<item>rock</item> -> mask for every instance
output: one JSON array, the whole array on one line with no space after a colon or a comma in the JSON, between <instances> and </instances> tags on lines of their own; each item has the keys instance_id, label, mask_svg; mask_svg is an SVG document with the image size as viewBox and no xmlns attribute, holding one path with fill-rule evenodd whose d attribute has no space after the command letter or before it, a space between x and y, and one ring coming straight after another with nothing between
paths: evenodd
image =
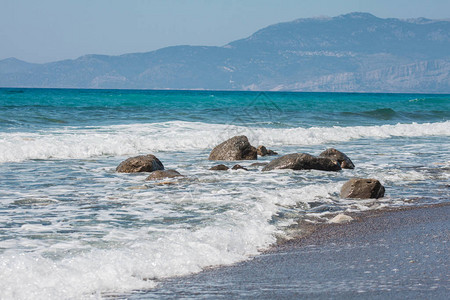
<instances>
[{"instance_id":1,"label":"rock","mask_svg":"<svg viewBox=\"0 0 450 300\"><path fill-rule=\"evenodd\" d=\"M274 150L269 150L264 146L261 145L257 147L257 154L260 156L265 156L276 155L279 153L272 151Z\"/></svg>"},{"instance_id":2,"label":"rock","mask_svg":"<svg viewBox=\"0 0 450 300\"><path fill-rule=\"evenodd\" d=\"M171 169L168 170L159 170L151 172L151 174L144 180L158 180L166 178L185 177L178 172L178 171Z\"/></svg>"},{"instance_id":3,"label":"rock","mask_svg":"<svg viewBox=\"0 0 450 300\"><path fill-rule=\"evenodd\" d=\"M246 168L241 166L242 165L237 164L233 166L232 169L233 170L237 170L241 169L247 171L249 170L247 169Z\"/></svg>"},{"instance_id":4,"label":"rock","mask_svg":"<svg viewBox=\"0 0 450 300\"><path fill-rule=\"evenodd\" d=\"M318 157L324 157L328 158L337 162L341 165L341 168L350 169L354 169L355 166L348 156L341 152L333 148L329 148L321 153Z\"/></svg>"},{"instance_id":5,"label":"rock","mask_svg":"<svg viewBox=\"0 0 450 300\"><path fill-rule=\"evenodd\" d=\"M278 169L283 169L304 170L312 169L328 171L337 171L341 170L340 165L330 159L322 157L317 157L304 153L295 153L282 156L272 161L261 170L264 171L268 171Z\"/></svg>"},{"instance_id":6,"label":"rock","mask_svg":"<svg viewBox=\"0 0 450 300\"><path fill-rule=\"evenodd\" d=\"M369 179L353 178L348 181L342 186L340 196L342 198L353 198L362 199L375 198L377 199L383 197L385 192L385 189L378 180L374 179Z\"/></svg>"},{"instance_id":7,"label":"rock","mask_svg":"<svg viewBox=\"0 0 450 300\"><path fill-rule=\"evenodd\" d=\"M266 156L268 152L265 146L264 146L261 145L257 147L257 154L261 156Z\"/></svg>"},{"instance_id":8,"label":"rock","mask_svg":"<svg viewBox=\"0 0 450 300\"><path fill-rule=\"evenodd\" d=\"M350 216L348 216L344 214L339 214L337 215L328 221L328 223L334 223L336 224L352 222L350 221L355 220Z\"/></svg>"},{"instance_id":9,"label":"rock","mask_svg":"<svg viewBox=\"0 0 450 300\"><path fill-rule=\"evenodd\" d=\"M226 166L222 164L221 164L214 166L209 169L210 170L226 170L230 169Z\"/></svg>"},{"instance_id":10,"label":"rock","mask_svg":"<svg viewBox=\"0 0 450 300\"><path fill-rule=\"evenodd\" d=\"M143 155L129 158L119 164L119 165L116 169L117 172L124 173L148 172L159 170L164 170L163 164L154 155L148 154L150 155Z\"/></svg>"},{"instance_id":11,"label":"rock","mask_svg":"<svg viewBox=\"0 0 450 300\"><path fill-rule=\"evenodd\" d=\"M269 163L267 162L256 162L258 163L253 163L248 166L250 167L258 167L265 166Z\"/></svg>"},{"instance_id":12,"label":"rock","mask_svg":"<svg viewBox=\"0 0 450 300\"><path fill-rule=\"evenodd\" d=\"M220 144L213 149L210 154L209 160L257 160L257 151L255 147L251 146L246 136L236 136Z\"/></svg>"},{"instance_id":13,"label":"rock","mask_svg":"<svg viewBox=\"0 0 450 300\"><path fill-rule=\"evenodd\" d=\"M267 156L268 155L269 156L278 155L278 153L272 150L268 150Z\"/></svg>"},{"instance_id":14,"label":"rock","mask_svg":"<svg viewBox=\"0 0 450 300\"><path fill-rule=\"evenodd\" d=\"M155 182L154 185L173 185L177 184L177 182L171 181L163 181L161 182Z\"/></svg>"}]
</instances>

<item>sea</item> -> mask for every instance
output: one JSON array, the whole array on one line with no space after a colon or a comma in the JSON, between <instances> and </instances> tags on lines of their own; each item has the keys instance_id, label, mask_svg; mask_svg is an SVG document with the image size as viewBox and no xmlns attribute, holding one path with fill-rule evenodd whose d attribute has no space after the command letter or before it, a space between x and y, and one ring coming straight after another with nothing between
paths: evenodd
<instances>
[{"instance_id":1,"label":"sea","mask_svg":"<svg viewBox=\"0 0 450 300\"><path fill-rule=\"evenodd\" d=\"M450 201L450 94L392 94L265 92L43 89L20 89L2 88L0 92L0 299L91 299L122 297L154 288L167 278L190 275L212 267L224 266L251 259L279 242L302 234L301 223L325 224L336 214L406 206L420 206ZM209 161L208 156L213 147L236 135L246 135L253 146L263 145L280 155L259 157L257 162L268 162L281 155L300 152L318 155L325 149L333 147L348 155L357 167L336 172L309 170L300 171L286 170L262 172L262 166L249 166L256 161L222 162ZM152 153L169 169L175 169L186 177L145 182L148 173L127 174L115 172L117 165L128 157ZM343 183L354 177L378 179L386 188L385 198L363 200L341 199L339 195ZM238 163L249 170L209 171L218 162L230 167Z\"/></svg>"}]
</instances>

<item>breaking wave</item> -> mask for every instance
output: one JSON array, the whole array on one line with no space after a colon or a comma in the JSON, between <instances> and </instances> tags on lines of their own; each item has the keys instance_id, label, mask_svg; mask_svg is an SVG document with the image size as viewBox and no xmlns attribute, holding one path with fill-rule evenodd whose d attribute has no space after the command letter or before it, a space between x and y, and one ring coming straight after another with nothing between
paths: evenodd
<instances>
[{"instance_id":1,"label":"breaking wave","mask_svg":"<svg viewBox=\"0 0 450 300\"><path fill-rule=\"evenodd\" d=\"M255 126L248 127L242 126L203 123L197 122L171 121L173 122L89 127L65 127L57 130L37 132L28 132L0 133L0 163L11 162L17 162L36 159L84 159L102 156L120 156L151 152L174 151L207 150L231 136L243 134L248 136L252 144L264 144L268 146L287 145L302 146L338 142L344 142L357 139L372 138L437 136L450 136L450 121L420 124L416 123L374 126L329 127L293 128L267 128Z\"/></svg>"}]
</instances>

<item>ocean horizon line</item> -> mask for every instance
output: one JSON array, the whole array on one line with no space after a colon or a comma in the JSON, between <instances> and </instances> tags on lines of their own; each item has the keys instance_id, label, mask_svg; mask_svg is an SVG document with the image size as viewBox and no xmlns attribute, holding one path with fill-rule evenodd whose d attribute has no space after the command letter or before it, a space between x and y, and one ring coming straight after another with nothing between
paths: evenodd
<instances>
[{"instance_id":1,"label":"ocean horizon line","mask_svg":"<svg viewBox=\"0 0 450 300\"><path fill-rule=\"evenodd\" d=\"M232 89L228 90L224 89L166 89L163 88L159 89L153 89L151 88L147 89L125 88L89 88L67 87L0 87L0 90L56 90L79 91L136 91L171 92L169 91L178 92L218 92L241 93L266 93L281 94L285 93L300 94L354 94L393 95L401 94L410 95L450 95L450 92L431 92L433 93L425 92L375 92L353 91L296 91L282 90L284 91L276 90L238 90Z\"/></svg>"}]
</instances>

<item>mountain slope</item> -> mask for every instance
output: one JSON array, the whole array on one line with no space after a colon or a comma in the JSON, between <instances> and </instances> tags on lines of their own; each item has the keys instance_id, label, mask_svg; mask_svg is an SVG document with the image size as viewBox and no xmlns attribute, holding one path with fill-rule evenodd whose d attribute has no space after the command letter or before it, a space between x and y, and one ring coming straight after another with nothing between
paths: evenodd
<instances>
[{"instance_id":1,"label":"mountain slope","mask_svg":"<svg viewBox=\"0 0 450 300\"><path fill-rule=\"evenodd\" d=\"M450 93L450 21L440 21L424 19L405 20L393 19L382 19L366 13L352 13L332 18L301 19L269 26L244 39L232 42L222 47L186 46L169 47L146 53L125 54L120 56L86 55L74 60L68 60L45 64L23 64L0 61L0 86L42 87L109 88L197 89L256 90L335 91L396 92L437 92Z\"/></svg>"}]
</instances>

